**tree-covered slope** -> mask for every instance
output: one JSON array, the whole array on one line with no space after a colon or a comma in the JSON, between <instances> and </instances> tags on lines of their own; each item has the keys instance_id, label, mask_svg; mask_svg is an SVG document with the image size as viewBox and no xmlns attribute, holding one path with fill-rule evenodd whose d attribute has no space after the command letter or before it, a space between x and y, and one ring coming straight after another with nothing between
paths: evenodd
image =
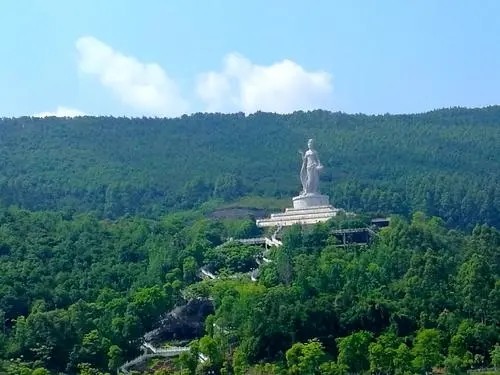
<instances>
[{"instance_id":1,"label":"tree-covered slope","mask_svg":"<svg viewBox=\"0 0 500 375\"><path fill-rule=\"evenodd\" d=\"M463 374L470 368L498 364L499 317L499 244L499 232L486 226L477 226L470 235L446 229L439 218L427 218L421 213L415 213L410 223L394 218L389 227L382 230L369 247L337 247L331 235L332 221L309 228L292 227L284 233L283 245L269 255L272 261L264 266L258 283L222 281L211 286L217 309L213 317L207 320L207 335L199 340L200 346L212 347L210 361L215 368L225 368L228 374L318 374L419 374L430 373Z\"/></svg>"},{"instance_id":2,"label":"tree-covered slope","mask_svg":"<svg viewBox=\"0 0 500 375\"><path fill-rule=\"evenodd\" d=\"M370 245L339 247L332 230L349 223L340 218L308 228L293 227L283 230L283 246L271 249L266 255L270 261L262 264L258 280L252 282L248 276L235 277L235 272L246 270L255 253L248 246L231 243L224 249L218 247L223 239L247 232L253 236L249 221L226 223L210 220L195 212L170 214L159 220L124 218L116 221L98 220L92 215L65 216L55 213L0 208L0 375L98 374L113 373L123 363L136 357L144 335L172 308L196 296L212 297L216 312L205 319L205 335L190 345L192 350L170 364L176 369L155 374L202 374L267 375L375 373L394 374L422 374L436 368L446 369L446 373L463 374L467 369L499 365L500 312L500 231L487 226L476 226L470 234L447 229L439 218L430 218L415 212L410 222L394 216L389 227L382 229ZM201 266L215 267L222 275L221 279L200 281L196 275ZM198 350L206 356L206 362L198 362ZM84 370L86 366L101 370Z\"/></svg>"},{"instance_id":3,"label":"tree-covered slope","mask_svg":"<svg viewBox=\"0 0 500 375\"><path fill-rule=\"evenodd\" d=\"M480 109L446 109L423 114L370 116L316 111L283 115L260 113L247 116L240 114L197 114L175 119L137 119L102 117L62 118L24 118L0 120L0 199L5 204L12 204L31 209L66 209L95 212L106 217L117 217L127 213L154 216L175 208L187 208L214 197L231 200L243 195L286 197L296 194L300 187L298 172L300 162L297 150L304 147L308 138L315 138L321 160L326 167L322 176L322 191L330 194L335 205L355 210L407 213L417 209L442 216L452 226L466 226L479 221L500 226L499 182L500 178L500 106Z\"/></svg>"}]
</instances>

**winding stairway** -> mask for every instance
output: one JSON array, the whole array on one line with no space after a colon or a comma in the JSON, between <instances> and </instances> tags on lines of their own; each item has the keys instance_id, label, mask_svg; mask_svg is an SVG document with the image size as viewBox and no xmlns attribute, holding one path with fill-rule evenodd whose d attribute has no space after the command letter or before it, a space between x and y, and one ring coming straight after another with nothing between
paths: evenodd
<instances>
[{"instance_id":1,"label":"winding stairway","mask_svg":"<svg viewBox=\"0 0 500 375\"><path fill-rule=\"evenodd\" d=\"M143 336L143 342L140 346L144 353L120 366L116 373L126 375L131 374L130 368L137 366L152 358L156 358L160 357L167 358L174 357L190 350L189 346L176 346L165 348L161 348L154 346L150 340L157 330L157 329L147 333ZM263 253L262 257L262 261L258 258L256 259L258 267L251 271L249 274L252 281L256 282L260 273L260 265L271 262L271 260L265 257L269 247L281 247L282 241L277 238L283 227L282 225L278 225L270 238L266 237L261 237L255 238L230 240L220 245L221 247L233 241L244 244L255 245L265 245L266 249ZM201 266L199 275L203 278L215 279L218 277ZM205 362L208 358L200 352L199 357L200 362ZM170 313L173 317L179 312L179 306Z\"/></svg>"}]
</instances>

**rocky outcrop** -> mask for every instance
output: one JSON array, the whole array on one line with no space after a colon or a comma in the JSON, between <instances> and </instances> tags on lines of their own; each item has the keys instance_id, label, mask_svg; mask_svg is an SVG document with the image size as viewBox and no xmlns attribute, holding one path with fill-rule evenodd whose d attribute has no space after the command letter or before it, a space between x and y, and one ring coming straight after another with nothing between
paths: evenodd
<instances>
[{"instance_id":1,"label":"rocky outcrop","mask_svg":"<svg viewBox=\"0 0 500 375\"><path fill-rule=\"evenodd\" d=\"M143 336L144 341L149 343L156 344L167 341L176 340L187 340L196 338L202 336L204 332L204 322L206 317L214 312L214 305L212 300L197 298L189 301L184 305L176 308L161 318L154 329Z\"/></svg>"}]
</instances>

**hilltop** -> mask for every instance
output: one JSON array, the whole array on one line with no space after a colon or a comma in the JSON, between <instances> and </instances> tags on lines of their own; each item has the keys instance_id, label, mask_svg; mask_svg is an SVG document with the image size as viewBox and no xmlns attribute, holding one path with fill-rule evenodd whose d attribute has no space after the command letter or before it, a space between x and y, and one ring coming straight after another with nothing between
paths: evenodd
<instances>
[{"instance_id":1,"label":"hilltop","mask_svg":"<svg viewBox=\"0 0 500 375\"><path fill-rule=\"evenodd\" d=\"M334 204L351 210L408 214L416 209L443 217L450 226L468 227L477 222L500 226L500 191L500 106L478 109L452 108L420 114L398 115L373 115L334 113L320 110L282 115L260 112L246 116L242 114L196 114L173 119L96 117L60 118L38 118L26 117L0 120L0 159L3 165L0 180L0 201L5 205L15 205L32 210L94 211L100 217L116 218L127 214L155 217L179 209L189 209L214 198L233 203L243 196L286 199L298 192L300 185L298 178L299 158L297 150L305 147L307 138L315 138L322 162L326 167L322 176L322 190L331 196Z\"/></svg>"}]
</instances>

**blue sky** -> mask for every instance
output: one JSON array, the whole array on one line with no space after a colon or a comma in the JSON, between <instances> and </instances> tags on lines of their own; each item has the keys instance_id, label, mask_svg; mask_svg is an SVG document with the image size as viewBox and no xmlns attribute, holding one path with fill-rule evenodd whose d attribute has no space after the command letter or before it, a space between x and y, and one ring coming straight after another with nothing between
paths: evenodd
<instances>
[{"instance_id":1,"label":"blue sky","mask_svg":"<svg viewBox=\"0 0 500 375\"><path fill-rule=\"evenodd\" d=\"M320 108L351 113L410 113L454 106L478 107L500 103L500 1L421 1L296 1L290 0L254 1L78 0L20 0L0 2L0 116L18 116L44 113L143 116L177 116L181 114L206 111L251 113L260 110L284 113L293 111Z\"/></svg>"}]
</instances>

